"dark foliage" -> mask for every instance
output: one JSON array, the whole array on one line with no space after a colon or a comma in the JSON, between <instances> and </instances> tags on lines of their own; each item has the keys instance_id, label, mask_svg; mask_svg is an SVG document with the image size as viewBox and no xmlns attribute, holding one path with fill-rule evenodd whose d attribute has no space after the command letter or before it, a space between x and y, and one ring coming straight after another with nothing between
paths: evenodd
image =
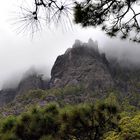
<instances>
[{"instance_id":1,"label":"dark foliage","mask_svg":"<svg viewBox=\"0 0 140 140\"><path fill-rule=\"evenodd\" d=\"M22 15L19 21L23 23L21 27L20 26L20 31L31 30L32 34L41 29L42 21L42 20L46 22L50 25L51 23L55 23L55 26L58 22L59 23L63 24L63 26L68 26L69 22L71 26L71 18L74 13L74 20L76 24L80 23L83 27L90 26L96 27L97 26L101 26L102 30L104 30L110 37L118 36L122 39L126 39L128 38L133 41L136 42L140 42L139 31L140 33L140 26L139 21L140 13L138 9L139 7L139 0L95 0L97 1L91 0L86 0L83 2L74 1L70 1L64 0L66 1L61 2L57 0L32 0L32 7L33 8L29 9L25 7L20 7Z\"/></svg>"},{"instance_id":2,"label":"dark foliage","mask_svg":"<svg viewBox=\"0 0 140 140\"><path fill-rule=\"evenodd\" d=\"M14 24L18 25L17 26L17 33L24 33L25 31L26 35L28 33L32 35L33 37L34 33L35 33L41 30L44 25L49 25L49 27L54 26L52 25L57 26L58 24L62 24L62 26L65 26L65 29L71 28L72 26L72 13L74 4L72 0L59 1L55 0L34 0L30 1L24 1L21 6L19 6L18 16L15 20L14 18Z\"/></svg>"},{"instance_id":3,"label":"dark foliage","mask_svg":"<svg viewBox=\"0 0 140 140\"><path fill-rule=\"evenodd\" d=\"M1 116L0 127L0 139L3 140L129 140L140 139L140 131L139 127L140 125L140 113L138 108L129 104L129 99L122 102L118 102L118 100L114 93L110 93L105 99L100 100L89 103L84 103L73 105L66 105L60 106L59 103L52 103L42 106L37 105L28 109L28 111L24 112L17 116L13 115L8 116L3 118ZM41 97L36 95L38 93L39 94L46 91L39 91L35 94L35 97ZM60 89L55 89L55 93L60 91ZM33 97L34 90L31 97ZM66 93L70 95L70 92ZM53 95L53 89L52 92Z\"/></svg>"},{"instance_id":4,"label":"dark foliage","mask_svg":"<svg viewBox=\"0 0 140 140\"><path fill-rule=\"evenodd\" d=\"M118 35L122 39L126 39L128 38L134 41L135 42L140 42L140 38L139 33L140 29L139 18L140 13L138 9L139 7L139 1L137 0L99 0L95 1L91 0L86 0L86 1L81 3L77 3L77 4L75 8L75 15L74 13L76 23L80 23L83 27L90 26L95 26L93 27L100 26L101 26L102 30L104 30L109 36L113 37ZM131 36L130 34L131 32Z\"/></svg>"},{"instance_id":5,"label":"dark foliage","mask_svg":"<svg viewBox=\"0 0 140 140\"><path fill-rule=\"evenodd\" d=\"M0 131L0 139L5 140L37 140L44 139L48 140L48 136L49 137L54 140L74 140L72 139L79 140L95 140L102 138L104 133L114 129L115 128L117 128L117 124L116 126L118 112L116 108L114 113L114 111L109 109L107 103L103 108L99 106L101 105L84 104L71 106L66 106L62 108L61 108L54 104L50 104L43 108L37 107L36 107L32 109L28 112L24 113L17 117L12 116L5 119L0 123L1 128Z\"/></svg>"}]
</instances>

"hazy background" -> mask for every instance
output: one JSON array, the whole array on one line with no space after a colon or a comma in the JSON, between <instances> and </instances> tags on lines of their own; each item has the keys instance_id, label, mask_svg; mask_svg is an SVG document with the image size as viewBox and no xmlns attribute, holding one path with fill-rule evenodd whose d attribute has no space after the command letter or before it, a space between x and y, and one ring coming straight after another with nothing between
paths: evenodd
<instances>
[{"instance_id":1,"label":"hazy background","mask_svg":"<svg viewBox=\"0 0 140 140\"><path fill-rule=\"evenodd\" d=\"M101 51L105 51L108 55L116 57L121 60L124 56L131 61L135 62L140 63L140 45L138 44L131 43L128 41L121 41L118 39L111 39L98 29L91 28L87 28L83 29L77 25L73 25L73 29L67 30L63 30L63 27L55 28L50 30L46 27L42 32L38 33L32 38L23 34L18 35L15 31L16 25L12 25L12 18L15 16L13 12L17 10L16 7L19 4L15 3L20 1L18 0L5 0L1 1L0 8L0 89L5 82L9 81L14 81L21 78L23 73L24 73L29 69L36 69L44 73L48 76L50 75L50 71L57 56L64 53L66 49L72 46L75 40L75 39L79 39L83 42L87 42L89 38L91 38L98 41L99 47Z\"/></svg>"}]
</instances>

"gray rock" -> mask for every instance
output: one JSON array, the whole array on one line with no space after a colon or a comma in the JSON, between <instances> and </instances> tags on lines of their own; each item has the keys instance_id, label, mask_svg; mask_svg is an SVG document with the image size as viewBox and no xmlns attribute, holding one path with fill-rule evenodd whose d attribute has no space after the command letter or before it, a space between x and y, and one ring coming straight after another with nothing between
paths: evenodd
<instances>
[{"instance_id":1,"label":"gray rock","mask_svg":"<svg viewBox=\"0 0 140 140\"><path fill-rule=\"evenodd\" d=\"M13 99L14 101L14 99L16 95L16 89L3 89L5 90L1 90L0 93L0 106L2 106L6 104L7 103L11 102Z\"/></svg>"},{"instance_id":2,"label":"gray rock","mask_svg":"<svg viewBox=\"0 0 140 140\"><path fill-rule=\"evenodd\" d=\"M2 106L8 103L9 103L14 100L17 95L21 95L29 91L29 90L42 89L47 89L48 87L48 85L49 81L45 80L42 79L41 75L33 74L31 75L30 75L21 80L21 81L17 87L18 88L9 89L5 89L0 91L0 106Z\"/></svg>"},{"instance_id":3,"label":"gray rock","mask_svg":"<svg viewBox=\"0 0 140 140\"><path fill-rule=\"evenodd\" d=\"M80 47L75 47L68 50L70 51L66 51L66 53L62 55L57 58L51 72L50 88L54 88L67 86L72 85L82 85L86 88L88 88L96 91L99 90L106 90L111 88L114 84L112 77L109 71L109 69L106 63L103 62L108 60L103 59L102 54L101 56L97 50L97 46L96 49L96 51L94 48L85 46L78 46Z\"/></svg>"},{"instance_id":4,"label":"gray rock","mask_svg":"<svg viewBox=\"0 0 140 140\"><path fill-rule=\"evenodd\" d=\"M41 77L42 76L37 75L33 75L35 74L31 75L25 78L20 82L18 86L17 91L18 94L22 94L30 90L41 89L43 89L43 81Z\"/></svg>"}]
</instances>

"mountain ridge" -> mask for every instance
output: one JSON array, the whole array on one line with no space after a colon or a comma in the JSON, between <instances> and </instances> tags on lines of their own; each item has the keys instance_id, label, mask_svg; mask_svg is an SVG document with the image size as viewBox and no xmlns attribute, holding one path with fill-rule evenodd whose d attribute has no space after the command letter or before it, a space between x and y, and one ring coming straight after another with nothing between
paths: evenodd
<instances>
[{"instance_id":1,"label":"mountain ridge","mask_svg":"<svg viewBox=\"0 0 140 140\"><path fill-rule=\"evenodd\" d=\"M0 91L0 106L2 106L14 100L17 95L21 95L27 92L27 94L29 90L35 90L40 89L45 90L55 88L63 88L66 86L83 86L85 89L90 90L97 93L98 94L100 98L107 95L109 90L116 90L121 93L119 94L123 97L122 98L126 96L131 96L134 92L139 95L140 91L140 73L138 68L136 69L130 69L127 67L123 67L115 60L111 59L107 59L105 54L99 52L98 48L98 44L90 39L87 43L82 43L81 41L77 40L76 41L72 48L67 49L65 53L62 55L58 56L55 62L51 72L51 78L47 80L43 80L42 75L40 75L36 73L34 73L28 76L21 80L17 88L9 89L4 89Z\"/></svg>"}]
</instances>

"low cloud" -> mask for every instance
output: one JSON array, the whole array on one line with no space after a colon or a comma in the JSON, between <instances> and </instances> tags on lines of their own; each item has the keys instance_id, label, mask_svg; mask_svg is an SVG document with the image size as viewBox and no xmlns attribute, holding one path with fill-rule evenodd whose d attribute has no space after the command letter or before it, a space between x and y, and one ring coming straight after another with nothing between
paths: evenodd
<instances>
[{"instance_id":1,"label":"low cloud","mask_svg":"<svg viewBox=\"0 0 140 140\"><path fill-rule=\"evenodd\" d=\"M122 41L115 39L117 40L110 41L105 43L103 48L102 51L103 52L107 55L106 56L109 60L112 59L117 59L115 60L123 66L137 67L140 68L140 44L135 43L128 41Z\"/></svg>"},{"instance_id":2,"label":"low cloud","mask_svg":"<svg viewBox=\"0 0 140 140\"><path fill-rule=\"evenodd\" d=\"M5 80L3 86L2 84L2 89L16 88L21 81L26 78L30 76L31 75L36 75L41 76L43 80L51 79L50 78L50 72L49 68L48 68L45 66L39 66L41 67L37 66L39 67L35 66L30 67L28 70L27 69L24 73L23 71L14 73L13 72L12 76L9 77Z\"/></svg>"}]
</instances>

